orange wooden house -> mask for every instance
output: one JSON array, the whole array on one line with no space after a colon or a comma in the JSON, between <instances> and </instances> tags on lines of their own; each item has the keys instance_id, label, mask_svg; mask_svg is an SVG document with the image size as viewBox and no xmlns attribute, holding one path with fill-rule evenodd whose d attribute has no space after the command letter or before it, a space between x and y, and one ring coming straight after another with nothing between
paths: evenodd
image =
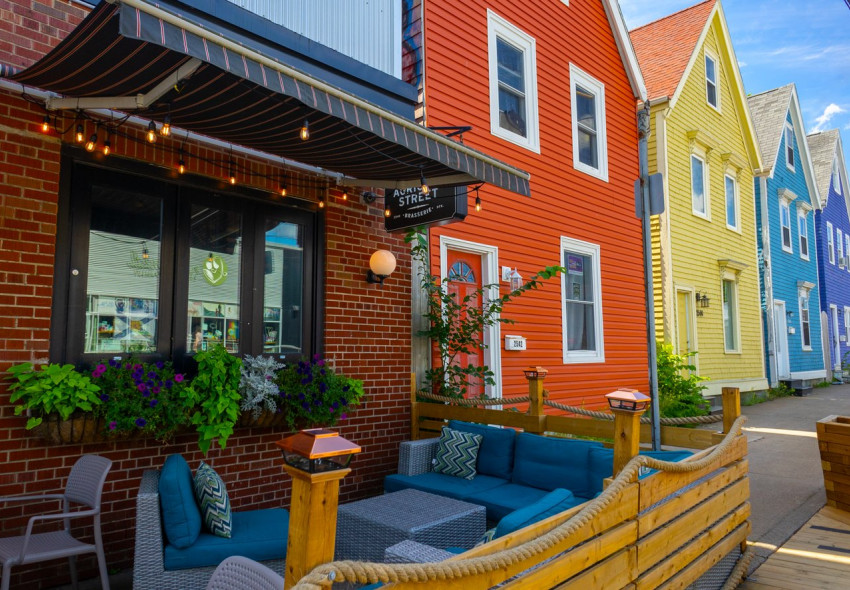
<instances>
[{"instance_id":1,"label":"orange wooden house","mask_svg":"<svg viewBox=\"0 0 850 590\"><path fill-rule=\"evenodd\" d=\"M646 92L617 2L611 0L516 3L505 0L453 2L441 0L424 3L424 123L433 127L469 125L462 141L532 173L530 199L488 187L468 193L469 214L463 222L429 229L432 273L451 280L452 289L498 283L502 295L510 289L509 275L515 270L525 279L548 265L564 265L568 272L507 305L503 315L516 323L497 326L482 335L481 360L495 371L496 386L486 386L486 396L518 395L527 390L522 368L536 364L550 370L545 383L552 397L564 402L594 406L605 404L602 395L622 386L648 391L648 373L641 226L634 213L633 184L638 175L638 136L635 104ZM526 350L506 350L505 336L523 336ZM480 196L481 210L476 212L475 198Z\"/></svg>"}]
</instances>

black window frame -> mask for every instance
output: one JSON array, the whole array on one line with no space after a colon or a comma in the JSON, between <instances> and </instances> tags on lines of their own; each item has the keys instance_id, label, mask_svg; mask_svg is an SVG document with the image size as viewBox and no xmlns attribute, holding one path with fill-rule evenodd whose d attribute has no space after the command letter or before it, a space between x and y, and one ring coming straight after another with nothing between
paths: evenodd
<instances>
[{"instance_id":1,"label":"black window frame","mask_svg":"<svg viewBox=\"0 0 850 590\"><path fill-rule=\"evenodd\" d=\"M187 350L186 331L188 323L189 229L191 207L196 204L240 213L242 228L240 268L240 331L238 355L264 355L262 339L264 280L265 221L273 220L300 224L304 229L301 324L302 334L302 352L272 355L287 362L318 353L323 349L323 309L324 278L322 270L324 257L324 218L313 203L292 198L282 201L272 201L268 192L229 184L200 176L182 175L139 161L93 155L71 146L62 146L53 303L51 323L50 361L88 366L105 358L129 354L109 352L84 353L87 295L88 249L91 215L91 181L118 186L132 180L134 191L163 198L160 282L157 327L157 352L133 355L143 361L170 360L180 369L191 369L193 354Z\"/></svg>"}]
</instances>

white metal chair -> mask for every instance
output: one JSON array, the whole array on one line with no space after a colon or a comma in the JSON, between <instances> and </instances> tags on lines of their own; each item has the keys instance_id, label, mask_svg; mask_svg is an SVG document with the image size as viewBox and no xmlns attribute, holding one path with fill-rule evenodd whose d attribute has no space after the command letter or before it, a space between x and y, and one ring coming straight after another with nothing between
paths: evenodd
<instances>
[{"instance_id":1,"label":"white metal chair","mask_svg":"<svg viewBox=\"0 0 850 590\"><path fill-rule=\"evenodd\" d=\"M2 579L0 590L9 590L12 566L68 557L72 583L76 590L77 586L76 555L93 552L97 555L102 589L109 590L108 577L102 539L100 521L102 488L112 464L111 460L95 455L83 455L73 466L63 494L51 494L31 496L16 496L0 497L0 503L29 501L62 500L63 512L56 514L37 515L30 518L24 536L0 538L0 562L2 566ZM71 535L70 519L93 516L95 544L82 543ZM36 522L64 520L64 528L58 531L42 533L31 532ZM71 503L84 505L89 509L71 511Z\"/></svg>"},{"instance_id":2,"label":"white metal chair","mask_svg":"<svg viewBox=\"0 0 850 590\"><path fill-rule=\"evenodd\" d=\"M284 579L274 571L263 565L246 557L238 556L232 556L221 562L215 570L205 590L282 590L284 586Z\"/></svg>"}]
</instances>

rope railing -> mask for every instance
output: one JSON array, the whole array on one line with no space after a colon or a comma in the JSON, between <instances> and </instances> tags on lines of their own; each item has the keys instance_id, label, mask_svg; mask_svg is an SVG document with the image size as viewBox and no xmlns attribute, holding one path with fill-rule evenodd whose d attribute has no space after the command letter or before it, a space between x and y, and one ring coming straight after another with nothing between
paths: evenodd
<instances>
[{"instance_id":1,"label":"rope railing","mask_svg":"<svg viewBox=\"0 0 850 590\"><path fill-rule=\"evenodd\" d=\"M294 590L319 590L327 586L329 581L334 583L355 582L360 584L405 582L424 583L440 580L459 580L468 576L492 572L513 566L553 548L590 522L613 502L618 493L637 479L642 467L676 473L688 473L701 470L715 464L726 455L741 433L746 417L740 416L734 422L729 432L711 453L702 458L686 462L669 462L643 455L633 457L598 497L588 502L581 510L568 520L540 536L513 547L497 551L489 555L434 563L392 564L351 561L337 561L317 566L294 586Z\"/></svg>"},{"instance_id":2,"label":"rope railing","mask_svg":"<svg viewBox=\"0 0 850 590\"><path fill-rule=\"evenodd\" d=\"M466 398L458 399L420 391L416 395L421 398L463 407L508 405L531 402L531 396L520 396L501 398ZM614 415L606 412L596 411L555 402L543 399L543 405L578 415L582 415L601 420L614 420ZM660 419L660 424L667 425L712 424L724 421L722 415L710 415L708 416L678 417L666 417ZM640 423L651 423L651 417L643 416ZM544 389L544 398L548 396L548 391Z\"/></svg>"}]
</instances>

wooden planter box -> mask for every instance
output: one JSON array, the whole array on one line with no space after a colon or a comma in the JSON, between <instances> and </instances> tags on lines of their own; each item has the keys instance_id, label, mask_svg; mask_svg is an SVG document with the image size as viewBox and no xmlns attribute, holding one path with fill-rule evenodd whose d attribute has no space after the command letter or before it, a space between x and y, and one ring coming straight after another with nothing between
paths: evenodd
<instances>
[{"instance_id":1,"label":"wooden planter box","mask_svg":"<svg viewBox=\"0 0 850 590\"><path fill-rule=\"evenodd\" d=\"M827 505L835 507L843 510L850 511L850 417L832 415L819 420L816 425L818 442L820 453L827 499Z\"/></svg>"}]
</instances>

